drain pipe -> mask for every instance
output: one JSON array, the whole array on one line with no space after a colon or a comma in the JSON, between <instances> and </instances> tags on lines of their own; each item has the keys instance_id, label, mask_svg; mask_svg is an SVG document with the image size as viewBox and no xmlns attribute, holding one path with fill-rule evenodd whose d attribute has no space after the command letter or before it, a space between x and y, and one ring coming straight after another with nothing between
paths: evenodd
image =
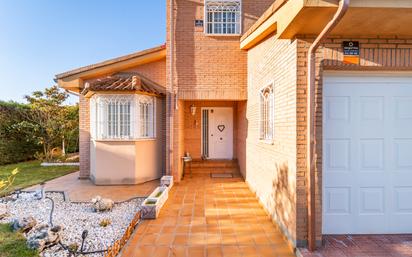
<instances>
[{"instance_id":1,"label":"drain pipe","mask_svg":"<svg viewBox=\"0 0 412 257\"><path fill-rule=\"evenodd\" d=\"M316 152L315 151L316 142L315 105L315 98L316 90L315 92L316 74L316 52L320 45L323 39L325 39L342 18L348 9L350 0L340 0L338 9L334 16L317 37L309 48L308 52L307 83L307 171L308 175L307 178L308 218L308 246L310 251L316 250L316 232L315 189Z\"/></svg>"},{"instance_id":2,"label":"drain pipe","mask_svg":"<svg viewBox=\"0 0 412 257\"><path fill-rule=\"evenodd\" d=\"M169 103L166 108L169 110L169 114L167 118L169 119L169 143L167 146L167 154L169 163L167 163L168 167L168 171L166 175L173 175L173 156L174 122L174 105L177 103L174 103L175 99L174 93L175 93L174 87L173 70L173 62L174 58L173 57L174 51L173 47L174 35L174 19L173 21L174 13L174 0L169 0L170 3L169 8L169 13L170 17L169 24L169 33L170 31L169 38L170 42L169 45L170 63L169 72L170 82L169 80L170 86L170 92L168 92L169 96Z\"/></svg>"}]
</instances>

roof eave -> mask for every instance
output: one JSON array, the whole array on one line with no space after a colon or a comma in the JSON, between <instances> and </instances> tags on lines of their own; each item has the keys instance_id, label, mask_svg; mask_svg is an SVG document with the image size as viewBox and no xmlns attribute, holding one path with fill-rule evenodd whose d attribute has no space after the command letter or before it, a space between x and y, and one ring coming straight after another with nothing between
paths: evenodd
<instances>
[{"instance_id":1,"label":"roof eave","mask_svg":"<svg viewBox=\"0 0 412 257\"><path fill-rule=\"evenodd\" d=\"M117 72L133 67L161 60L166 58L166 48L164 44L160 46L117 58L111 59L106 61L83 67L59 74L56 75L54 80L61 87L67 90L75 92L79 92L79 88L83 87L83 80L84 80L100 76L106 74Z\"/></svg>"}]
</instances>

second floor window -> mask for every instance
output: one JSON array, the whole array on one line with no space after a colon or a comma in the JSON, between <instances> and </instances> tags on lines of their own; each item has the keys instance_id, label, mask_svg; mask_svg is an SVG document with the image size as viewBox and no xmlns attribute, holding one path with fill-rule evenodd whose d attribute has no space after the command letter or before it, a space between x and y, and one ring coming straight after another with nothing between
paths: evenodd
<instances>
[{"instance_id":1,"label":"second floor window","mask_svg":"<svg viewBox=\"0 0 412 257\"><path fill-rule=\"evenodd\" d=\"M205 15L206 33L209 34L237 35L241 33L241 0L215 0L217 1L209 0L205 0Z\"/></svg>"}]
</instances>

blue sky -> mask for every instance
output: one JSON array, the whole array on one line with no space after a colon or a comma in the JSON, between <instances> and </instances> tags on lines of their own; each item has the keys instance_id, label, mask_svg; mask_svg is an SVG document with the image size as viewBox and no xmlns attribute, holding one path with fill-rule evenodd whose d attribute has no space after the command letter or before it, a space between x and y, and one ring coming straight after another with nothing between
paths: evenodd
<instances>
[{"instance_id":1,"label":"blue sky","mask_svg":"<svg viewBox=\"0 0 412 257\"><path fill-rule=\"evenodd\" d=\"M165 40L166 0L152 0L148 1L136 0L0 0L0 100L12 100L22 102L24 95L54 85L53 75L75 68L163 44ZM77 97L71 97L69 103L77 101Z\"/></svg>"}]
</instances>

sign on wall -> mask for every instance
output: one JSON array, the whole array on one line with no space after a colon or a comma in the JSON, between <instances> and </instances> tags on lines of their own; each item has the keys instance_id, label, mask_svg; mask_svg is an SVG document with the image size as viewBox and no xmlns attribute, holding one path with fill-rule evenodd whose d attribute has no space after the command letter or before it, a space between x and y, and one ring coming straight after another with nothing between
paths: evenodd
<instances>
[{"instance_id":1,"label":"sign on wall","mask_svg":"<svg viewBox=\"0 0 412 257\"><path fill-rule=\"evenodd\" d=\"M204 23L203 20L195 20L195 27L203 27Z\"/></svg>"},{"instance_id":2,"label":"sign on wall","mask_svg":"<svg viewBox=\"0 0 412 257\"><path fill-rule=\"evenodd\" d=\"M343 62L346 64L359 64L360 62L360 53L359 42L357 41L344 41L343 44Z\"/></svg>"}]
</instances>

